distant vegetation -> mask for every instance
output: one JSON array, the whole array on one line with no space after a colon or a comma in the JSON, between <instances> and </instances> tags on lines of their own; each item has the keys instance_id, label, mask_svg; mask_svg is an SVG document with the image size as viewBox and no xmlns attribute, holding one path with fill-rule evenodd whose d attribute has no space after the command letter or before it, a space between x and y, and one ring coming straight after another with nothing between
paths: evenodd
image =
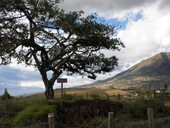
<instances>
[{"instance_id":1,"label":"distant vegetation","mask_svg":"<svg viewBox=\"0 0 170 128\"><path fill-rule=\"evenodd\" d=\"M7 100L12 98L12 97L8 92L6 88L4 91L4 93L1 97L2 100Z\"/></svg>"}]
</instances>

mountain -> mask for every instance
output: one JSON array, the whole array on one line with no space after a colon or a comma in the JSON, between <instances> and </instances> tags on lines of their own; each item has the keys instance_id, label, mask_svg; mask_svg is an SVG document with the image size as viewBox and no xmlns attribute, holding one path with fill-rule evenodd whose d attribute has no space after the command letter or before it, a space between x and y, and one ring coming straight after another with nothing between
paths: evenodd
<instances>
[{"instance_id":1,"label":"mountain","mask_svg":"<svg viewBox=\"0 0 170 128\"><path fill-rule=\"evenodd\" d=\"M133 66L129 69L121 73L120 73L113 77L103 81L98 82L87 86L93 86L101 88L127 88L131 87L150 88L155 88L153 89L160 88L164 88L165 84L170 85L170 52L164 52L157 54L154 56L145 60L144 60L137 64Z\"/></svg>"}]
</instances>

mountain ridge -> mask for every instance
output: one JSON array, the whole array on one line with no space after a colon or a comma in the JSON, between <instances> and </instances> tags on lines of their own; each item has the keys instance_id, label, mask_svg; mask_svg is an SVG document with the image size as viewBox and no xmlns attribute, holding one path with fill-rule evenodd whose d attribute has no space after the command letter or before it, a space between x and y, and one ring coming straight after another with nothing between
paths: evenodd
<instances>
[{"instance_id":1,"label":"mountain ridge","mask_svg":"<svg viewBox=\"0 0 170 128\"><path fill-rule=\"evenodd\" d=\"M100 81L89 85L86 85L86 87L94 86L98 88L124 88L133 87L152 88L160 88L164 86L164 84L166 84L170 83L170 52L161 52L149 58L145 59L126 70L112 77L105 80Z\"/></svg>"}]
</instances>

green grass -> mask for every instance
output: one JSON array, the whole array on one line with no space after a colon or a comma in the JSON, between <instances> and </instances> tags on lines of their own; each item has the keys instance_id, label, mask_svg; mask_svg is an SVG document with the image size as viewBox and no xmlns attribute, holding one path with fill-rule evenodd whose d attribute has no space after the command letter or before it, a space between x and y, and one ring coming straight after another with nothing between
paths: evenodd
<instances>
[{"instance_id":1,"label":"green grass","mask_svg":"<svg viewBox=\"0 0 170 128\"><path fill-rule=\"evenodd\" d=\"M40 104L36 104L36 105L28 107L24 110L19 113L15 118L13 122L13 126L17 128L20 127L20 128L23 127L36 124L39 124L43 122L47 122L47 119L48 113L55 112L56 110L55 105Z\"/></svg>"},{"instance_id":2,"label":"green grass","mask_svg":"<svg viewBox=\"0 0 170 128\"><path fill-rule=\"evenodd\" d=\"M23 126L30 125L39 122L47 121L47 115L49 112L53 112L57 109L55 107L57 103L55 101L54 103L48 102L44 100L40 100L28 99L30 100L23 98L12 98L14 99L6 100L0 100L0 128L5 128L3 127L12 128L15 126L19 127L19 128ZM37 122L33 122L36 121L38 121Z\"/></svg>"},{"instance_id":3,"label":"green grass","mask_svg":"<svg viewBox=\"0 0 170 128\"><path fill-rule=\"evenodd\" d=\"M122 106L120 112L116 115L114 117L113 123L115 128L144 128L148 127L147 120L147 108L150 107L154 109L154 116L156 119L156 128L170 128L170 117L168 117L170 114L170 100L166 98L165 100L157 99L147 100L141 99L131 100L121 100L119 101L114 99L106 100L106 93L97 88L97 90L93 89L90 92L90 89L75 89L69 89L65 91L64 101L65 111L70 114L68 117L66 113L63 114L61 110L60 112L59 106L60 98L56 94L61 92L59 90L55 94L57 99L53 101L47 101L43 99L44 94L38 94L31 96L27 97L15 98L8 100L0 100L0 128L20 128L32 125L42 124L47 121L47 115L51 112L55 112L55 116L56 124L61 128L68 128L68 127L72 128L73 126L66 122L70 120L74 122L74 128L88 128L86 127L92 128L98 126L102 123L104 124L99 128L107 128L107 109L109 110L109 106ZM94 112L92 117L88 115L88 111ZM114 108L116 112L118 108ZM106 110L104 113L103 115L103 110ZM88 100L87 97L87 91L88 93ZM84 117L81 115L87 115ZM64 118L59 118L62 116ZM69 119L66 118L69 117Z\"/></svg>"},{"instance_id":4,"label":"green grass","mask_svg":"<svg viewBox=\"0 0 170 128\"><path fill-rule=\"evenodd\" d=\"M149 127L148 120L131 120L127 117L126 117L120 116L122 117L116 117L118 118L114 119L112 123L113 123L113 127L120 128L145 128ZM154 125L155 127L153 128L169 128L170 126L170 117L166 117L164 118L156 118L154 121Z\"/></svg>"}]
</instances>

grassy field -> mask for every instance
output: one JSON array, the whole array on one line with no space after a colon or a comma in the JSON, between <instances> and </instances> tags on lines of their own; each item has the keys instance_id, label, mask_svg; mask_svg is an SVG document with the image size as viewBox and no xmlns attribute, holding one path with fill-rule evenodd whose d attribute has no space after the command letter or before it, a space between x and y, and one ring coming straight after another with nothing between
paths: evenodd
<instances>
[{"instance_id":1,"label":"grassy field","mask_svg":"<svg viewBox=\"0 0 170 128\"><path fill-rule=\"evenodd\" d=\"M48 123L47 117L48 113L53 112L55 113L55 118L57 127L64 128L95 128L102 124L101 128L107 128L107 115L109 111L113 111L114 115L113 124L115 128L148 128L147 115L147 108L150 107L154 109L155 124L155 128L170 128L170 98L168 97L157 96L157 98L153 98L149 99L144 96L139 95L139 98L130 99L122 98L118 100L118 93L123 97L127 96L132 91L126 90L107 89L85 88L69 88L64 90L65 93L64 98L64 108L61 112L60 107L60 90L55 90L55 100L51 101L45 100L43 93L35 94L30 96L24 97L14 98L6 100L0 99L0 128L26 128L26 126L32 126L36 125L35 128L39 128L40 124ZM134 91L139 93L139 90ZM146 92L146 94L152 94L147 92ZM142 95L144 94L142 90Z\"/></svg>"},{"instance_id":2,"label":"grassy field","mask_svg":"<svg viewBox=\"0 0 170 128\"><path fill-rule=\"evenodd\" d=\"M87 94L89 99L91 95L95 95L100 96L98 97L105 99L103 98L107 98L107 96L117 96L119 94L122 96L124 96L128 94L128 91L126 91L118 89L108 89L92 88L66 88L65 90L64 88L64 93L68 95L71 95L76 97L79 96L77 97L87 98ZM42 99L46 99L45 98L43 93L38 93L40 94L36 94L29 96L26 97L28 98ZM59 89L57 89L53 92L55 92L54 96L55 98L59 98L61 95L61 90Z\"/></svg>"}]
</instances>

